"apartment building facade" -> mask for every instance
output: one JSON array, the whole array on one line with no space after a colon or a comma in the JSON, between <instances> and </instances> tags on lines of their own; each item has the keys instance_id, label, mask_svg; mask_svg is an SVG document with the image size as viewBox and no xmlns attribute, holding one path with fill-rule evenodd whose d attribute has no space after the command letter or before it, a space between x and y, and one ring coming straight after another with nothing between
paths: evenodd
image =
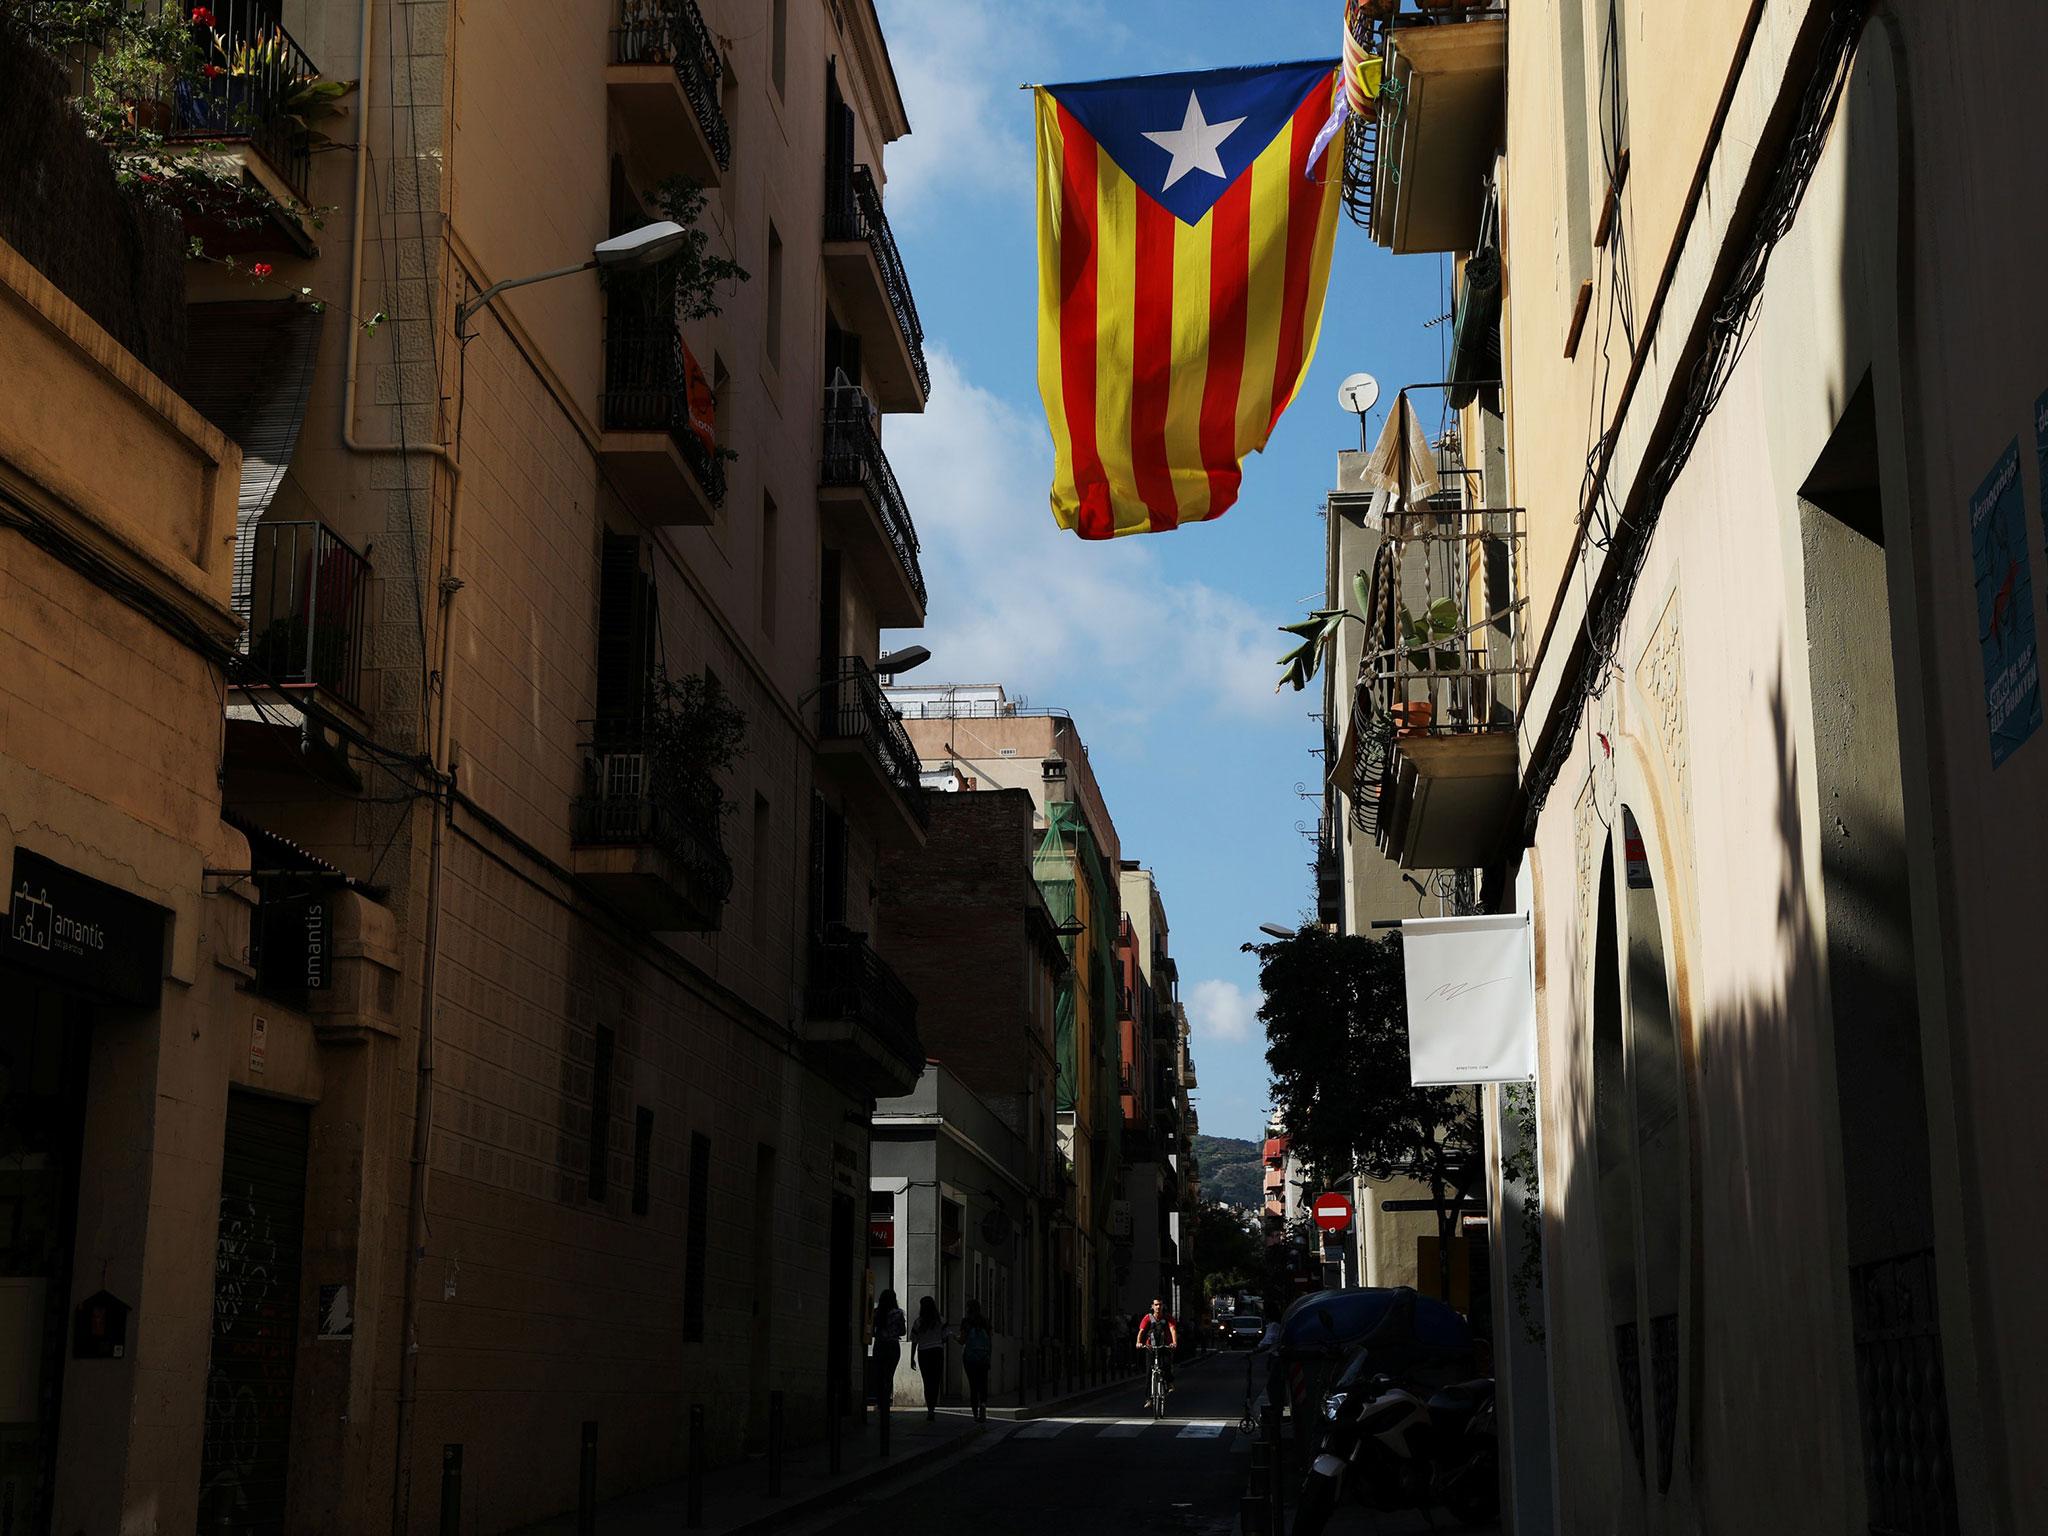
<instances>
[{"instance_id":1,"label":"apartment building facade","mask_svg":"<svg viewBox=\"0 0 2048 1536\"><path fill-rule=\"evenodd\" d=\"M1121 854L1117 831L1078 731L1064 711L1037 712L1013 703L999 685L897 685L889 689L928 780L950 782L966 793L1020 788L1032 797L1038 835L1033 871L1063 938L1070 965L1054 996L1057 1131L1065 1172L1073 1187L1072 1250L1065 1263L1077 1279L1071 1322L1065 1334L1075 1348L1094 1355L1117 1341L1112 1323L1121 1299L1123 1253L1118 1206L1123 1193L1122 1114L1118 1090L1119 1068L1117 941L1122 910L1118 876Z\"/></svg>"},{"instance_id":2,"label":"apartment building facade","mask_svg":"<svg viewBox=\"0 0 2048 1536\"><path fill-rule=\"evenodd\" d=\"M869 1107L922 1069L914 999L879 954L872 891L882 856L924 836L915 760L873 678L880 630L923 620L915 532L881 447L885 412L921 409L927 380L914 304L881 207L884 148L908 129L872 4L585 0L499 26L436 4L216 4L177 92L132 114L165 130L148 152L199 253L185 265L188 398L219 430L161 407L208 478L178 535L206 603L223 580L233 658L181 740L219 744L217 795L237 831L189 828L220 877L231 993L192 1034L216 1074L191 1090L208 1119L157 1129L155 1158L192 1184L162 1318L136 1313L131 1385L69 1394L65 1410L151 1427L115 1480L64 1431L55 1486L171 1525L350 1530L436 1520L447 1457L462 1471L465 1523L491 1530L573 1505L589 1447L603 1495L681 1474L691 1407L705 1406L713 1462L762 1443L774 1393L795 1439L858 1407ZM207 47L250 45L279 60L284 87L348 80L331 153L197 66ZM748 274L689 303L689 250L648 271L575 269L674 211ZM255 1224L288 1260L254 1345L228 1326ZM193 886L178 978L200 975L197 862L183 855ZM247 1221L227 1218L247 1158L286 1174L241 1192ZM69 867L97 880L130 857L96 832L103 857ZM265 1363L253 1397L234 1374L253 1349ZM303 968L272 985L250 954Z\"/></svg>"},{"instance_id":3,"label":"apartment building facade","mask_svg":"<svg viewBox=\"0 0 2048 1536\"><path fill-rule=\"evenodd\" d=\"M1403 112L1382 111L1351 166L1354 200L1382 246L1458 255L1453 367L1467 442L1500 421L1505 453L1451 536L1478 543L1443 643L1456 664L1365 678L1367 701L1410 821L1402 862L1439 831L1497 910L1530 912L1536 945L1539 1077L1527 1108L1491 1092L1495 1147L1542 1152L1491 1183L1501 1230L1539 1187L1540 1350L1502 1363L1510 1419L1555 1404L1533 1448L1513 1433L1517 1529L2024 1531L2048 1518L2032 1456L2048 1404L2036 1373L2039 1224L2017 1221L2039 1044L2021 946L2041 893L2037 560L2043 435L2036 358L2048 315L2022 268L2039 210L2006 196L2041 125L2039 17L2015 3L1937 17L1908 6L1790 1L1716 10L1569 0L1508 16L1480 8L1371 23ZM1765 1379L1772 1411L1747 1411Z\"/></svg>"},{"instance_id":4,"label":"apartment building facade","mask_svg":"<svg viewBox=\"0 0 2048 1536\"><path fill-rule=\"evenodd\" d=\"M919 1031L929 1060L910 1092L877 1101L871 1177L870 1290L892 1289L911 1312L927 1294L956 1325L968 1300L976 1300L991 1323L990 1393L1014 1401L1070 1370L1080 1306L1075 1250L1073 1185L1063 1171L1057 1107L1056 991L1070 969L1059 929L1036 880L1041 835L1031 797L1019 789L974 793L953 789L932 795L930 836L923 850L893 855L882 866L877 902L896 966L921 1003ZM923 1385L913 1360L900 1366L893 1393L900 1402L922 1403ZM957 1349L946 1360L952 1400L964 1400L966 1384Z\"/></svg>"}]
</instances>

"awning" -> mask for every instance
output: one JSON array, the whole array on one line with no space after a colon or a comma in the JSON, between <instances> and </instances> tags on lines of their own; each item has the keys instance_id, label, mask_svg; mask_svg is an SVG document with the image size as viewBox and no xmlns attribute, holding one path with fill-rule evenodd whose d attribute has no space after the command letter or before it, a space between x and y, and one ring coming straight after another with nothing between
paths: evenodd
<instances>
[{"instance_id":1,"label":"awning","mask_svg":"<svg viewBox=\"0 0 2048 1536\"><path fill-rule=\"evenodd\" d=\"M243 449L233 568L232 606L245 623L250 614L256 528L275 496L289 466L303 420L313 378L323 313L312 306L287 299L192 304L188 309L188 348L185 398Z\"/></svg>"}]
</instances>

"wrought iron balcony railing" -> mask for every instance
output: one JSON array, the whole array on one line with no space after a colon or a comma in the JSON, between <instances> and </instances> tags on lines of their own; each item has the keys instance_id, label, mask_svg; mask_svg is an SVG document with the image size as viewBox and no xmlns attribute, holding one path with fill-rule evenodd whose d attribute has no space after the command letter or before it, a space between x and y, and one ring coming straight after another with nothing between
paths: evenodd
<instances>
[{"instance_id":1,"label":"wrought iron balcony railing","mask_svg":"<svg viewBox=\"0 0 2048 1536\"><path fill-rule=\"evenodd\" d=\"M917 1029L917 1001L914 995L860 933L837 928L812 940L805 998L807 1017L816 1020L843 1020L856 1023L877 1038L907 1065L920 1070L926 1057Z\"/></svg>"},{"instance_id":2,"label":"wrought iron balcony railing","mask_svg":"<svg viewBox=\"0 0 2048 1536\"><path fill-rule=\"evenodd\" d=\"M1441 509L1433 503L1420 510L1388 514L1372 575L1366 651L1361 662L1361 698L1370 702L1375 719L1387 722L1396 739L1513 730L1518 722L1529 670L1525 655L1527 600L1520 587L1524 513L1516 508Z\"/></svg>"},{"instance_id":3,"label":"wrought iron balcony railing","mask_svg":"<svg viewBox=\"0 0 2048 1536\"><path fill-rule=\"evenodd\" d=\"M665 275L656 273L614 277L608 284L601 418L604 431L661 431L671 438L712 506L722 505L725 493L725 460L714 439L715 404L701 375L695 378L675 317L673 289ZM693 382L699 391L694 412L691 399Z\"/></svg>"},{"instance_id":4,"label":"wrought iron balcony railing","mask_svg":"<svg viewBox=\"0 0 2048 1536\"><path fill-rule=\"evenodd\" d=\"M729 897L734 880L732 865L722 846L717 804L699 785L671 782L660 753L651 749L635 723L594 723L591 740L583 744L584 786L573 807L572 838L578 844L601 846L653 845L678 867L702 901L716 909Z\"/></svg>"},{"instance_id":5,"label":"wrought iron balcony railing","mask_svg":"<svg viewBox=\"0 0 2048 1536\"><path fill-rule=\"evenodd\" d=\"M882 195L867 165L828 165L824 239L828 241L855 240L867 242L876 258L895 318L909 351L921 391L929 392L929 370L923 347L923 333L906 272L883 207Z\"/></svg>"},{"instance_id":6,"label":"wrought iron balcony railing","mask_svg":"<svg viewBox=\"0 0 2048 1536\"><path fill-rule=\"evenodd\" d=\"M197 17L191 23L195 51L201 62L194 73L159 77L155 90L144 90L131 105L137 128L157 130L167 142L247 140L271 165L300 199L307 197L311 139L306 121L314 105L306 93L321 77L309 56L276 19L276 7L259 0L211 0L210 5L187 7Z\"/></svg>"},{"instance_id":7,"label":"wrought iron balcony railing","mask_svg":"<svg viewBox=\"0 0 2048 1536\"><path fill-rule=\"evenodd\" d=\"M827 740L861 740L879 773L888 781L919 828L928 825L929 813L920 779L920 760L898 713L883 692L871 668L859 657L842 657L820 690L820 737Z\"/></svg>"},{"instance_id":8,"label":"wrought iron balcony railing","mask_svg":"<svg viewBox=\"0 0 2048 1536\"><path fill-rule=\"evenodd\" d=\"M860 487L872 498L880 513L899 564L914 591L920 610L927 605L927 591L919 560L920 545L907 505L879 440L871 404L859 386L841 384L827 389L824 411L824 449L820 467L820 485Z\"/></svg>"},{"instance_id":9,"label":"wrought iron balcony railing","mask_svg":"<svg viewBox=\"0 0 2048 1536\"><path fill-rule=\"evenodd\" d=\"M353 706L360 700L371 568L369 561L318 520L263 522L256 525L245 568L236 572L235 609L247 626L244 643L252 668L274 684L323 688Z\"/></svg>"},{"instance_id":10,"label":"wrought iron balcony railing","mask_svg":"<svg viewBox=\"0 0 2048 1536\"><path fill-rule=\"evenodd\" d=\"M732 139L720 100L723 66L712 36L695 0L618 0L618 26L612 31L613 59L618 64L671 64L721 171L730 167Z\"/></svg>"}]
</instances>

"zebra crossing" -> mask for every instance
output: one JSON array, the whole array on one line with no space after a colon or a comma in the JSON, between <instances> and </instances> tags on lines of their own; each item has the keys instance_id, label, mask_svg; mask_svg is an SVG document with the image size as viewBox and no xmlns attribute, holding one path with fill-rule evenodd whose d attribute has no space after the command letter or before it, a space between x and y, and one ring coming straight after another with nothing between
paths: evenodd
<instances>
[{"instance_id":1,"label":"zebra crossing","mask_svg":"<svg viewBox=\"0 0 2048 1536\"><path fill-rule=\"evenodd\" d=\"M1007 1438L1019 1440L1175 1438L1186 1440L1223 1440L1237 1432L1235 1422L1221 1419L1197 1419L1191 1420L1138 1418L1116 1419L1100 1418L1050 1417L1026 1422Z\"/></svg>"}]
</instances>

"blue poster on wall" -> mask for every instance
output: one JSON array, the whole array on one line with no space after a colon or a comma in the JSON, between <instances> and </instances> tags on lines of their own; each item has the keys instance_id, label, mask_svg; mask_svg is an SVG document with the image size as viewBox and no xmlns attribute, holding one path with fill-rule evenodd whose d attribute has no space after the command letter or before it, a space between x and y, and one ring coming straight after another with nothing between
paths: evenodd
<instances>
[{"instance_id":1,"label":"blue poster on wall","mask_svg":"<svg viewBox=\"0 0 2048 1536\"><path fill-rule=\"evenodd\" d=\"M2019 464L2019 444L2016 438L1970 500L1970 525L1984 683L1992 760L1995 769L2028 739L2040 724L2042 715L2030 571Z\"/></svg>"}]
</instances>

